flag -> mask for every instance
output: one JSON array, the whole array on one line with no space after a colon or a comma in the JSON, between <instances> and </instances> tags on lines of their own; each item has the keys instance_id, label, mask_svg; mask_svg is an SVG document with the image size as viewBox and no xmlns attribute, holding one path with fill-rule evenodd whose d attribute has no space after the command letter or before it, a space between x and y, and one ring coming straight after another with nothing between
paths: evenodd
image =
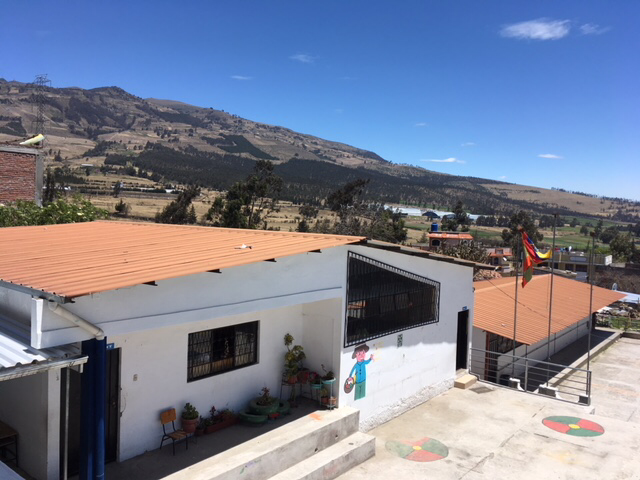
<instances>
[{"instance_id":1,"label":"flag","mask_svg":"<svg viewBox=\"0 0 640 480\"><path fill-rule=\"evenodd\" d=\"M552 258L552 249L545 253L541 253L535 246L525 231L522 231L522 238L524 249L524 257L523 274L522 287L524 288L529 281L531 281L533 274L533 268L534 264L538 264Z\"/></svg>"}]
</instances>

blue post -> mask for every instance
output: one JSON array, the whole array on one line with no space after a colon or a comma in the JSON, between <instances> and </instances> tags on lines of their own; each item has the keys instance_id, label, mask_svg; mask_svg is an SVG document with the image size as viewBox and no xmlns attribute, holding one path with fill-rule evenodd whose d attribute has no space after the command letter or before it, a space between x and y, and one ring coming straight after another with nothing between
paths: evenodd
<instances>
[{"instance_id":1,"label":"blue post","mask_svg":"<svg viewBox=\"0 0 640 480\"><path fill-rule=\"evenodd\" d=\"M106 433L105 427L106 405L106 338L99 340L95 340L95 369L94 373L95 407L94 415L95 421L95 435L94 478L97 480L104 480L105 476Z\"/></svg>"},{"instance_id":2,"label":"blue post","mask_svg":"<svg viewBox=\"0 0 640 480\"><path fill-rule=\"evenodd\" d=\"M94 378L95 360L94 356L95 346L95 340L82 341L82 353L88 356L88 360L83 369L81 384L81 423L80 442L79 479L92 479L94 472L94 408L95 404L94 397L95 392L94 387Z\"/></svg>"}]
</instances>

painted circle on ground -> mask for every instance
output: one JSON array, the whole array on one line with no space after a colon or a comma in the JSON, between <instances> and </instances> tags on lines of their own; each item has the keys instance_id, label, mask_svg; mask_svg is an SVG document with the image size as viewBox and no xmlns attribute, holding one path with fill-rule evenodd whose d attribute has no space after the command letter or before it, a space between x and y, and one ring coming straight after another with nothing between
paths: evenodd
<instances>
[{"instance_id":1,"label":"painted circle on ground","mask_svg":"<svg viewBox=\"0 0 640 480\"><path fill-rule=\"evenodd\" d=\"M420 462L429 462L439 460L448 456L448 448L442 443L437 440L425 437L415 441L390 441L386 442L386 449L392 453L402 458L413 461Z\"/></svg>"},{"instance_id":2,"label":"painted circle on ground","mask_svg":"<svg viewBox=\"0 0 640 480\"><path fill-rule=\"evenodd\" d=\"M575 436L590 437L599 436L603 434L605 430L601 425L578 417L564 416L553 416L543 419L542 423L549 428L558 432Z\"/></svg>"}]
</instances>

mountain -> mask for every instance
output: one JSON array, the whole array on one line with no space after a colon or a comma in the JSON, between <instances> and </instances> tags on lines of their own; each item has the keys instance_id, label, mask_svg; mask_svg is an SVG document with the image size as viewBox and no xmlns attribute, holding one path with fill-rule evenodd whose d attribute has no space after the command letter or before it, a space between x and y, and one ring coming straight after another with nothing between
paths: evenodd
<instances>
[{"instance_id":1,"label":"mountain","mask_svg":"<svg viewBox=\"0 0 640 480\"><path fill-rule=\"evenodd\" d=\"M125 159L137 167L163 176L166 180L187 183L198 183L217 189L225 189L234 181L244 178L256 160L265 159L276 163L276 172L286 181L285 196L294 201L307 201L322 198L338 186L356 178L370 178L368 194L372 200L432 207L452 207L458 199L476 214L507 213L519 207L538 213L562 212L566 214L612 216L619 213L633 217L639 210L640 204L631 204L621 199L607 199L606 204L598 197L517 185L492 180L443 174L408 165L395 164L370 151L304 134L283 127L254 122L220 110L195 106L172 100L143 99L114 86L90 89L45 87L42 102L46 123L47 149L71 166L78 166L90 156L100 164L107 154L126 155ZM37 109L37 97L34 85L0 79L0 142L31 135Z\"/></svg>"}]
</instances>

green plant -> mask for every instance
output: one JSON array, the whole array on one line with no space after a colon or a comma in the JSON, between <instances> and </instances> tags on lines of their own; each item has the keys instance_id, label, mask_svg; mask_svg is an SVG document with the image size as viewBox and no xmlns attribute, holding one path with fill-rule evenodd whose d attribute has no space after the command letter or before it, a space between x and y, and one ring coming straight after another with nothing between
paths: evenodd
<instances>
[{"instance_id":1,"label":"green plant","mask_svg":"<svg viewBox=\"0 0 640 480\"><path fill-rule=\"evenodd\" d=\"M322 363L321 367L324 373L324 374L321 379L326 381L335 379L335 375L333 371L331 370L326 370L324 365Z\"/></svg>"},{"instance_id":2,"label":"green plant","mask_svg":"<svg viewBox=\"0 0 640 480\"><path fill-rule=\"evenodd\" d=\"M183 409L182 416L183 419L192 420L198 419L200 417L199 413L195 407L191 404L190 403L186 403Z\"/></svg>"},{"instance_id":3,"label":"green plant","mask_svg":"<svg viewBox=\"0 0 640 480\"><path fill-rule=\"evenodd\" d=\"M306 356L303 347L299 345L292 346L295 337L288 333L284 337L284 343L287 349L284 357L285 361L285 376L288 378L295 376L302 367L302 363Z\"/></svg>"},{"instance_id":4,"label":"green plant","mask_svg":"<svg viewBox=\"0 0 640 480\"><path fill-rule=\"evenodd\" d=\"M277 402L278 402L278 399L274 397L270 396L270 391L267 387L263 387L261 391L263 393L262 394L258 399L256 403L261 406L267 406L272 405Z\"/></svg>"}]
</instances>

